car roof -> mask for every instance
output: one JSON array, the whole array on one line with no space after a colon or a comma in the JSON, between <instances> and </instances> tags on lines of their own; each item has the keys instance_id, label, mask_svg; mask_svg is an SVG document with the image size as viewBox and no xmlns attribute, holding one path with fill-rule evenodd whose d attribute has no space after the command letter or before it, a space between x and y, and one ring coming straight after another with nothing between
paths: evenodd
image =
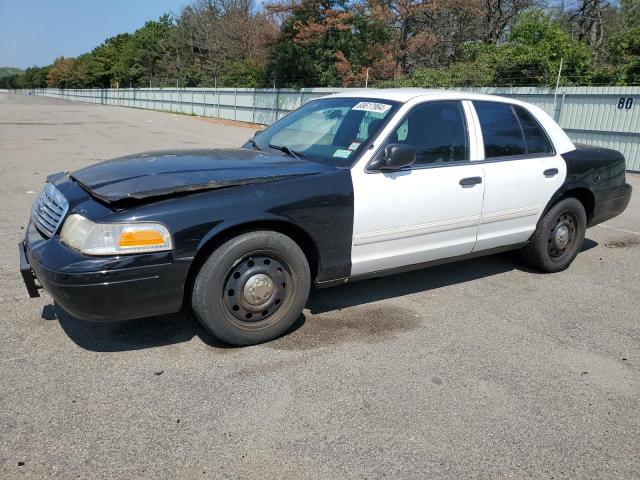
<instances>
[{"instance_id":1,"label":"car roof","mask_svg":"<svg viewBox=\"0 0 640 480\"><path fill-rule=\"evenodd\" d=\"M529 103L513 98L455 90L412 88L390 88L388 89L359 89L349 90L334 94L323 98L347 98L352 97L396 101L404 103L417 99L426 101L435 100L464 100L489 101L505 103L523 106L536 117L553 140L558 154L576 149L574 145L562 128L542 109Z\"/></svg>"},{"instance_id":2,"label":"car roof","mask_svg":"<svg viewBox=\"0 0 640 480\"><path fill-rule=\"evenodd\" d=\"M506 98L492 95L455 90L416 88L399 88L377 89L369 88L371 89L358 89L341 92L330 95L324 98L355 97L398 101L403 103L418 97L431 100L440 99L455 99L482 100L507 101L514 103L520 103L511 99L507 100Z\"/></svg>"}]
</instances>

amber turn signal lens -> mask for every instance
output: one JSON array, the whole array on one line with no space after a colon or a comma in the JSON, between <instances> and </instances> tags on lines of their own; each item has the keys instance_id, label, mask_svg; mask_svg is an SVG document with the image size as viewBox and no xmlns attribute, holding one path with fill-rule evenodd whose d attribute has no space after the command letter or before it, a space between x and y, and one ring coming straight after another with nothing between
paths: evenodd
<instances>
[{"instance_id":1,"label":"amber turn signal lens","mask_svg":"<svg viewBox=\"0 0 640 480\"><path fill-rule=\"evenodd\" d=\"M156 230L137 230L135 231L126 231L121 233L118 242L118 246L122 248L162 245L164 243L164 239L161 233Z\"/></svg>"}]
</instances>

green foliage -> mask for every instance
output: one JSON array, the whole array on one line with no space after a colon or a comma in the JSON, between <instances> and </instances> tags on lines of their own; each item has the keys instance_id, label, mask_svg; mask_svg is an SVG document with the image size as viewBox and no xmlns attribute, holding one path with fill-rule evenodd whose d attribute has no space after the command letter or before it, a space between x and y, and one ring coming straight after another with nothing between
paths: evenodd
<instances>
[{"instance_id":1,"label":"green foliage","mask_svg":"<svg viewBox=\"0 0 640 480\"><path fill-rule=\"evenodd\" d=\"M0 67L0 78L10 77L20 75L24 73L25 72L21 69L12 67Z\"/></svg>"},{"instance_id":2,"label":"green foliage","mask_svg":"<svg viewBox=\"0 0 640 480\"><path fill-rule=\"evenodd\" d=\"M169 47L168 40L173 24L169 15L164 15L157 21L150 21L123 42L116 62L113 68L113 79L123 86L147 86L153 83L164 75L162 65L169 53Z\"/></svg>"},{"instance_id":3,"label":"green foliage","mask_svg":"<svg viewBox=\"0 0 640 480\"><path fill-rule=\"evenodd\" d=\"M205 77L204 73L201 69L194 65L187 65L185 68L179 71L178 80L178 85L181 87L200 87L205 86Z\"/></svg>"},{"instance_id":4,"label":"green foliage","mask_svg":"<svg viewBox=\"0 0 640 480\"><path fill-rule=\"evenodd\" d=\"M538 11L531 11L520 16L513 26L506 41L501 44L485 44L477 43L465 45L458 59L449 67L442 69L417 69L408 77L387 83L391 85L435 87L470 86L522 86L526 85L545 86L555 85L561 58L563 62L562 79L564 84L587 84L591 81L593 73L593 57L586 45L570 37L558 22L553 21L550 17Z\"/></svg>"},{"instance_id":5,"label":"green foliage","mask_svg":"<svg viewBox=\"0 0 640 480\"><path fill-rule=\"evenodd\" d=\"M362 86L367 77L370 85L435 87L555 85L559 64L563 62L561 81L562 85L614 84L623 85L640 84L640 0L624 0L605 11L604 44L595 46L574 30L581 25L568 13L549 15L550 10L529 9L530 2L513 2L505 17L492 19L479 3L419 3L385 2L358 0L278 0L276 4L268 5L266 13L243 9L243 2L226 4L196 3L186 8L175 21L168 14L149 22L133 33L116 35L87 53L75 58L59 58L51 65L25 69L0 68L0 88L89 88L167 86L198 87L211 86L250 87ZM490 20L496 20L490 25L504 25L495 35L487 35L480 30ZM269 13L278 16L279 22L270 21Z\"/></svg>"},{"instance_id":6,"label":"green foliage","mask_svg":"<svg viewBox=\"0 0 640 480\"><path fill-rule=\"evenodd\" d=\"M21 85L22 79L27 72L21 69L12 67L0 67L0 88L7 89L22 88Z\"/></svg>"},{"instance_id":7,"label":"green foliage","mask_svg":"<svg viewBox=\"0 0 640 480\"><path fill-rule=\"evenodd\" d=\"M622 31L611 39L610 52L609 51L610 62L618 65L614 76L612 75L616 83L623 85L625 84L636 85L640 84L640 26Z\"/></svg>"},{"instance_id":8,"label":"green foliage","mask_svg":"<svg viewBox=\"0 0 640 480\"><path fill-rule=\"evenodd\" d=\"M508 43L501 47L496 47L496 79L504 85L544 85L551 86L555 84L561 59L563 63L562 78L565 84L586 83L590 82L590 73L592 62L592 55L586 45L572 38L564 31L559 23L553 21L546 15L538 11L532 11L521 16L511 30Z\"/></svg>"},{"instance_id":9,"label":"green foliage","mask_svg":"<svg viewBox=\"0 0 640 480\"><path fill-rule=\"evenodd\" d=\"M640 24L640 0L620 0L621 14L623 23L626 28L637 28Z\"/></svg>"},{"instance_id":10,"label":"green foliage","mask_svg":"<svg viewBox=\"0 0 640 480\"><path fill-rule=\"evenodd\" d=\"M289 15L281 26L279 40L271 49L266 79L278 86L333 86L348 85L355 80L360 78L364 69L372 66L378 59L380 46L389 40L391 34L390 27L385 25L378 19L374 18L359 5L342 0L324 0L317 2L303 2L289 7Z\"/></svg>"},{"instance_id":11,"label":"green foliage","mask_svg":"<svg viewBox=\"0 0 640 480\"><path fill-rule=\"evenodd\" d=\"M114 79L118 78L118 72L116 67L120 57L125 47L132 37L128 34L122 34L109 38L101 45L97 47L90 53L87 64L87 72L89 76L89 84L93 87L107 88L113 86Z\"/></svg>"},{"instance_id":12,"label":"green foliage","mask_svg":"<svg viewBox=\"0 0 640 480\"><path fill-rule=\"evenodd\" d=\"M220 72L218 82L218 86L229 86L243 88L256 88L260 86L264 73L258 66L247 60L248 61L242 61L227 63Z\"/></svg>"}]
</instances>

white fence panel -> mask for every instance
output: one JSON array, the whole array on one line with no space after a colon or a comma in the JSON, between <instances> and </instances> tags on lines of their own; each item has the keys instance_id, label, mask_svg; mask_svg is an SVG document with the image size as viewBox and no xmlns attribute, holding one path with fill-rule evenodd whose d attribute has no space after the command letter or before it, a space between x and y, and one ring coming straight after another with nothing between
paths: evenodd
<instances>
[{"instance_id":1,"label":"white fence panel","mask_svg":"<svg viewBox=\"0 0 640 480\"><path fill-rule=\"evenodd\" d=\"M138 89L39 89L28 91L28 93L100 104L173 112L268 125L309 101L335 92L349 90L342 88L309 88L298 90L289 89L201 88L142 88ZM549 88L525 87L488 87L480 88L457 89L512 97L537 105L558 121L574 142L601 146L621 151L626 157L628 170L640 171L640 87L561 87L557 92Z\"/></svg>"}]
</instances>

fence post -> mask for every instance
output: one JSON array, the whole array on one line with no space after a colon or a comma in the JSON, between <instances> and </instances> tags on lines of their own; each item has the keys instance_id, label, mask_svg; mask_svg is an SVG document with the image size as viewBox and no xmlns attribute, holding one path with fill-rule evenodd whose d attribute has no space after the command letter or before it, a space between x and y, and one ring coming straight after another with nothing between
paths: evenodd
<instances>
[{"instance_id":1,"label":"fence post","mask_svg":"<svg viewBox=\"0 0 640 480\"><path fill-rule=\"evenodd\" d=\"M206 117L206 97L207 91L205 88L203 91L202 89L203 99L203 117Z\"/></svg>"},{"instance_id":2,"label":"fence post","mask_svg":"<svg viewBox=\"0 0 640 480\"><path fill-rule=\"evenodd\" d=\"M238 89L236 86L234 93L234 120L237 120L237 97Z\"/></svg>"},{"instance_id":3,"label":"fence post","mask_svg":"<svg viewBox=\"0 0 640 480\"><path fill-rule=\"evenodd\" d=\"M257 89L255 88L253 88L252 101L252 123L255 123L255 102L257 94Z\"/></svg>"},{"instance_id":4,"label":"fence post","mask_svg":"<svg viewBox=\"0 0 640 480\"><path fill-rule=\"evenodd\" d=\"M273 123L274 123L278 120L279 106L279 89L276 89L275 106L275 118Z\"/></svg>"},{"instance_id":5,"label":"fence post","mask_svg":"<svg viewBox=\"0 0 640 480\"><path fill-rule=\"evenodd\" d=\"M562 112L563 107L565 102L566 92L563 92L559 103L555 107L554 115L554 119L562 128L562 125L560 124Z\"/></svg>"}]
</instances>

